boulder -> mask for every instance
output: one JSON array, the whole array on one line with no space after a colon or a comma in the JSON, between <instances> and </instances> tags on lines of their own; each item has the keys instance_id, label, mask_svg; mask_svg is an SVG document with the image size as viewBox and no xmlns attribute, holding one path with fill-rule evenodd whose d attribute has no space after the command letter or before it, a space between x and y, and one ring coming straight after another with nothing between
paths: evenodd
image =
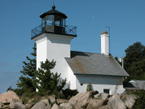
<instances>
[{"instance_id":1,"label":"boulder","mask_svg":"<svg viewBox=\"0 0 145 109\"><path fill-rule=\"evenodd\" d=\"M98 109L112 109L111 106L107 105L103 106L102 106Z\"/></svg>"},{"instance_id":2,"label":"boulder","mask_svg":"<svg viewBox=\"0 0 145 109\"><path fill-rule=\"evenodd\" d=\"M51 109L60 109L58 105L55 103L54 103Z\"/></svg>"},{"instance_id":3,"label":"boulder","mask_svg":"<svg viewBox=\"0 0 145 109\"><path fill-rule=\"evenodd\" d=\"M131 107L133 106L135 102L135 98L136 100L137 98L135 95L131 94L129 96L128 95L124 101L125 105L129 108L133 108Z\"/></svg>"},{"instance_id":4,"label":"boulder","mask_svg":"<svg viewBox=\"0 0 145 109\"><path fill-rule=\"evenodd\" d=\"M108 96L108 94L106 93L99 93L93 96L95 97L93 98L97 99L101 99L106 100Z\"/></svg>"},{"instance_id":5,"label":"boulder","mask_svg":"<svg viewBox=\"0 0 145 109\"><path fill-rule=\"evenodd\" d=\"M14 99L14 97L10 103L9 107L12 108L14 108L14 105L18 102L22 104L22 100L18 99Z\"/></svg>"},{"instance_id":6,"label":"boulder","mask_svg":"<svg viewBox=\"0 0 145 109\"><path fill-rule=\"evenodd\" d=\"M55 95L50 95L52 96L48 96L49 99L51 103L55 103L56 102Z\"/></svg>"},{"instance_id":7,"label":"boulder","mask_svg":"<svg viewBox=\"0 0 145 109\"><path fill-rule=\"evenodd\" d=\"M62 99L58 99L56 100L58 104L65 103L69 102L67 101L69 100Z\"/></svg>"},{"instance_id":8,"label":"boulder","mask_svg":"<svg viewBox=\"0 0 145 109\"><path fill-rule=\"evenodd\" d=\"M35 104L31 109L45 109L45 108L47 105L43 102L39 102Z\"/></svg>"},{"instance_id":9,"label":"boulder","mask_svg":"<svg viewBox=\"0 0 145 109\"><path fill-rule=\"evenodd\" d=\"M50 104L49 106L46 106L45 109L51 109L51 108Z\"/></svg>"},{"instance_id":10,"label":"boulder","mask_svg":"<svg viewBox=\"0 0 145 109\"><path fill-rule=\"evenodd\" d=\"M21 104L23 103L17 102L14 104L14 109L25 109L25 105Z\"/></svg>"},{"instance_id":11,"label":"boulder","mask_svg":"<svg viewBox=\"0 0 145 109\"><path fill-rule=\"evenodd\" d=\"M0 102L0 108L4 107L3 106L3 103Z\"/></svg>"},{"instance_id":12,"label":"boulder","mask_svg":"<svg viewBox=\"0 0 145 109\"><path fill-rule=\"evenodd\" d=\"M34 105L34 104L30 99L26 105L26 108L29 109L33 107Z\"/></svg>"},{"instance_id":13,"label":"boulder","mask_svg":"<svg viewBox=\"0 0 145 109\"><path fill-rule=\"evenodd\" d=\"M60 104L60 109L74 109L72 104L68 103L64 103Z\"/></svg>"},{"instance_id":14,"label":"boulder","mask_svg":"<svg viewBox=\"0 0 145 109\"><path fill-rule=\"evenodd\" d=\"M119 95L114 94L110 99L109 97L108 106L109 104L112 108L113 109L126 109L126 106L123 102L118 96Z\"/></svg>"},{"instance_id":15,"label":"boulder","mask_svg":"<svg viewBox=\"0 0 145 109\"><path fill-rule=\"evenodd\" d=\"M79 93L75 96L70 99L69 102L70 103L74 106L74 108L78 109L85 108L86 108L88 104L90 99L92 98L93 94L97 94L92 91L89 92L87 92Z\"/></svg>"},{"instance_id":16,"label":"boulder","mask_svg":"<svg viewBox=\"0 0 145 109\"><path fill-rule=\"evenodd\" d=\"M0 94L0 102L5 103L9 103L13 100L11 99L19 99L20 101L20 99L17 94L13 91L12 91L8 90L10 91Z\"/></svg>"},{"instance_id":17,"label":"boulder","mask_svg":"<svg viewBox=\"0 0 145 109\"><path fill-rule=\"evenodd\" d=\"M87 105L87 109L97 109L101 107L104 102L104 100L102 99L91 99L89 102L88 107Z\"/></svg>"},{"instance_id":18,"label":"boulder","mask_svg":"<svg viewBox=\"0 0 145 109\"><path fill-rule=\"evenodd\" d=\"M47 106L50 106L50 104L48 99L44 99L40 100L40 102L44 102Z\"/></svg>"}]
</instances>

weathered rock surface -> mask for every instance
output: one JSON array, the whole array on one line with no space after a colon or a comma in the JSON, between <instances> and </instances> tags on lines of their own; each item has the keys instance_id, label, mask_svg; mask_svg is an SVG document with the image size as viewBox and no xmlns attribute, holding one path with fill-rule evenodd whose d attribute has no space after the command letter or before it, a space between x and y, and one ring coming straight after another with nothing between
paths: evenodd
<instances>
[{"instance_id":1,"label":"weathered rock surface","mask_svg":"<svg viewBox=\"0 0 145 109\"><path fill-rule=\"evenodd\" d=\"M136 100L137 98L135 95L131 94L129 96L128 95L124 101L125 105L129 108L133 108L131 107L133 106L135 102L135 98Z\"/></svg>"},{"instance_id":2,"label":"weathered rock surface","mask_svg":"<svg viewBox=\"0 0 145 109\"><path fill-rule=\"evenodd\" d=\"M26 108L29 109L33 107L34 105L34 104L30 99L26 105Z\"/></svg>"},{"instance_id":3,"label":"weathered rock surface","mask_svg":"<svg viewBox=\"0 0 145 109\"><path fill-rule=\"evenodd\" d=\"M22 100L18 99L12 99L12 101L11 101L9 106L10 108L14 108L14 105L18 102L22 104Z\"/></svg>"},{"instance_id":4,"label":"weathered rock surface","mask_svg":"<svg viewBox=\"0 0 145 109\"><path fill-rule=\"evenodd\" d=\"M43 102L39 102L35 104L31 109L45 109L45 108L47 105Z\"/></svg>"},{"instance_id":5,"label":"weathered rock surface","mask_svg":"<svg viewBox=\"0 0 145 109\"><path fill-rule=\"evenodd\" d=\"M44 102L47 106L50 106L50 104L48 99L44 99L40 100L40 102Z\"/></svg>"},{"instance_id":6,"label":"weathered rock surface","mask_svg":"<svg viewBox=\"0 0 145 109\"><path fill-rule=\"evenodd\" d=\"M46 106L45 109L51 109L51 108L50 104L49 106Z\"/></svg>"},{"instance_id":7,"label":"weathered rock surface","mask_svg":"<svg viewBox=\"0 0 145 109\"><path fill-rule=\"evenodd\" d=\"M108 96L108 94L106 93L99 93L93 96L95 97L93 98L97 99L101 99L106 100Z\"/></svg>"},{"instance_id":8,"label":"weathered rock surface","mask_svg":"<svg viewBox=\"0 0 145 109\"><path fill-rule=\"evenodd\" d=\"M56 101L55 96L56 95L52 95L47 97L50 99L51 103L54 103Z\"/></svg>"},{"instance_id":9,"label":"weathered rock surface","mask_svg":"<svg viewBox=\"0 0 145 109\"><path fill-rule=\"evenodd\" d=\"M4 103L8 103L12 101L12 99L19 99L20 101L20 99L16 93L12 91L8 90L10 91L0 94L0 102ZM21 99L21 101L22 101L22 100Z\"/></svg>"},{"instance_id":10,"label":"weathered rock surface","mask_svg":"<svg viewBox=\"0 0 145 109\"><path fill-rule=\"evenodd\" d=\"M58 99L56 100L58 104L65 103L69 102L67 101L69 100L62 99Z\"/></svg>"},{"instance_id":11,"label":"weathered rock surface","mask_svg":"<svg viewBox=\"0 0 145 109\"><path fill-rule=\"evenodd\" d=\"M72 104L68 103L64 103L60 104L60 109L74 109Z\"/></svg>"},{"instance_id":12,"label":"weathered rock surface","mask_svg":"<svg viewBox=\"0 0 145 109\"><path fill-rule=\"evenodd\" d=\"M20 102L16 102L14 105L14 109L25 109L25 105L21 104Z\"/></svg>"},{"instance_id":13,"label":"weathered rock surface","mask_svg":"<svg viewBox=\"0 0 145 109\"><path fill-rule=\"evenodd\" d=\"M5 100L2 102L0 102L0 109L126 109L127 108L131 109L135 102L135 98L136 99L138 98L134 95L133 94L129 95L125 93L121 95L117 94L111 95L113 96L107 96L109 95L105 93L101 93L97 94L98 93L97 91L93 91L87 92L79 93L75 96L73 97L68 101L69 100L59 99L55 100L55 95L48 96L42 97L40 101L34 105L35 104L31 101L34 99L29 100L27 104L26 105L22 104L22 100L12 91L8 91L8 92L1 94L0 95L0 100ZM53 104L52 108L51 107L51 103L53 103ZM50 99L45 99L47 97ZM61 104L60 105L60 106L57 105ZM10 95L11 94L13 95Z\"/></svg>"},{"instance_id":14,"label":"weathered rock surface","mask_svg":"<svg viewBox=\"0 0 145 109\"><path fill-rule=\"evenodd\" d=\"M54 103L51 109L60 109L58 105L55 103Z\"/></svg>"},{"instance_id":15,"label":"weathered rock surface","mask_svg":"<svg viewBox=\"0 0 145 109\"><path fill-rule=\"evenodd\" d=\"M103 106L98 109L112 109L111 106L107 105Z\"/></svg>"},{"instance_id":16,"label":"weathered rock surface","mask_svg":"<svg viewBox=\"0 0 145 109\"><path fill-rule=\"evenodd\" d=\"M0 102L0 108L4 107L3 106L3 103Z\"/></svg>"},{"instance_id":17,"label":"weathered rock surface","mask_svg":"<svg viewBox=\"0 0 145 109\"><path fill-rule=\"evenodd\" d=\"M70 103L74 106L74 108L78 109L85 108L86 108L89 102L89 101L92 97L94 92L92 91L88 92L79 93L75 96L70 99L69 102Z\"/></svg>"},{"instance_id":18,"label":"weathered rock surface","mask_svg":"<svg viewBox=\"0 0 145 109\"><path fill-rule=\"evenodd\" d=\"M99 99L91 99L89 102L88 107L87 105L87 109L97 109L101 107L104 101L105 100Z\"/></svg>"},{"instance_id":19,"label":"weathered rock surface","mask_svg":"<svg viewBox=\"0 0 145 109\"><path fill-rule=\"evenodd\" d=\"M109 97L108 106L109 104L112 108L113 109L126 109L126 106L123 102L118 96L119 95L113 95L110 99Z\"/></svg>"}]
</instances>

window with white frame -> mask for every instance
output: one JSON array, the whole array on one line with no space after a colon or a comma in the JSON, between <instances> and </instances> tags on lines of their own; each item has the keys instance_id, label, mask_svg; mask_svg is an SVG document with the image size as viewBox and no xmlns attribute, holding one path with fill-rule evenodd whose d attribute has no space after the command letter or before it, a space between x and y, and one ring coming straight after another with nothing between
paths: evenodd
<instances>
[{"instance_id":1,"label":"window with white frame","mask_svg":"<svg viewBox=\"0 0 145 109\"><path fill-rule=\"evenodd\" d=\"M110 94L110 89L104 89L104 93Z\"/></svg>"}]
</instances>

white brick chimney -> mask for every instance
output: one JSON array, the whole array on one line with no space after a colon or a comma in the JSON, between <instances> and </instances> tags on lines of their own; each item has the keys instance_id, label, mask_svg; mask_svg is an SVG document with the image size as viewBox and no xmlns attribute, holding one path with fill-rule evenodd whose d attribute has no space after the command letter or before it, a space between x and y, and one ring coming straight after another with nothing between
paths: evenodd
<instances>
[{"instance_id":1,"label":"white brick chimney","mask_svg":"<svg viewBox=\"0 0 145 109\"><path fill-rule=\"evenodd\" d=\"M101 38L101 54L109 55L109 33L108 35L107 31L103 31L105 32L102 32L101 36L100 34Z\"/></svg>"}]
</instances>

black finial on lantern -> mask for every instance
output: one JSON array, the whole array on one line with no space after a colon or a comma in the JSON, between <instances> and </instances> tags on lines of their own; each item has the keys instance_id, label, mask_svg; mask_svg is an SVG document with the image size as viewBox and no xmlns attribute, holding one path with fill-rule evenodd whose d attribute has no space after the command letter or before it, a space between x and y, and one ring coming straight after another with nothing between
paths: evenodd
<instances>
[{"instance_id":1,"label":"black finial on lantern","mask_svg":"<svg viewBox=\"0 0 145 109\"><path fill-rule=\"evenodd\" d=\"M55 6L53 4L52 9L55 9Z\"/></svg>"}]
</instances>

